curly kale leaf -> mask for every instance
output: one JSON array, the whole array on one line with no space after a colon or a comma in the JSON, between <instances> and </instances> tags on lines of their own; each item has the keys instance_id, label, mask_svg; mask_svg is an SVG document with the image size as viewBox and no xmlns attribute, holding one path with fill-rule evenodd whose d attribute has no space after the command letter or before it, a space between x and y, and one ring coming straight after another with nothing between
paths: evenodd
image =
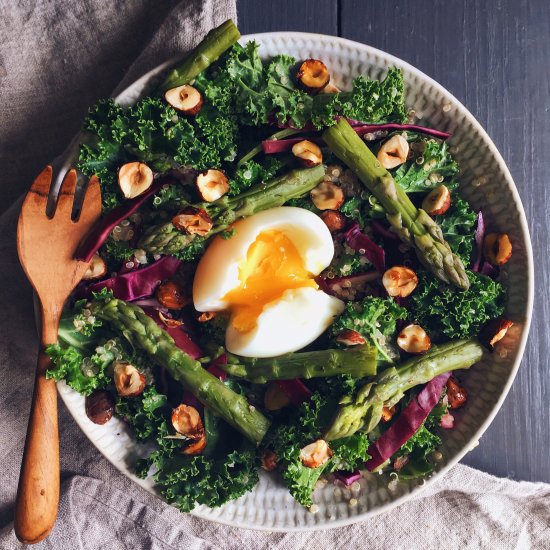
<instances>
[{"instance_id":1,"label":"curly kale leaf","mask_svg":"<svg viewBox=\"0 0 550 550\"><path fill-rule=\"evenodd\" d=\"M390 337L395 333L397 320L407 318L407 310L399 305L391 298L379 298L367 296L361 302L348 302L342 314L336 318L331 328L331 333L335 337L345 329L355 330L361 334L365 339L376 347L380 358L391 361L390 353L385 342Z\"/></svg>"},{"instance_id":2,"label":"curly kale leaf","mask_svg":"<svg viewBox=\"0 0 550 550\"><path fill-rule=\"evenodd\" d=\"M501 284L484 275L468 271L468 277L470 281L470 288L464 291L443 283L432 276L425 273L419 273L419 283L411 298L410 307L410 317L421 324L426 330L436 333L441 332L449 338L466 338L478 334L481 326L489 320L497 317L504 312L505 289Z\"/></svg>"},{"instance_id":3,"label":"curly kale leaf","mask_svg":"<svg viewBox=\"0 0 550 550\"><path fill-rule=\"evenodd\" d=\"M465 265L469 265L474 241L475 227L477 215L466 201L453 192L450 209L444 215L436 216L435 219L441 229L446 240L449 244L454 252L459 256Z\"/></svg>"},{"instance_id":4,"label":"curly kale leaf","mask_svg":"<svg viewBox=\"0 0 550 550\"><path fill-rule=\"evenodd\" d=\"M408 193L429 191L444 182L450 181L458 172L458 165L451 155L448 146L446 142L439 142L433 139L424 140L424 150L416 157L414 157L397 168L393 174L395 181ZM450 189L457 185L453 183L445 183ZM417 162L423 159L422 163Z\"/></svg>"},{"instance_id":5,"label":"curly kale leaf","mask_svg":"<svg viewBox=\"0 0 550 550\"><path fill-rule=\"evenodd\" d=\"M274 177L285 164L280 159L274 156L266 156L262 161L250 160L239 166L231 178L229 195L234 196L239 194L252 186L269 180Z\"/></svg>"}]
</instances>

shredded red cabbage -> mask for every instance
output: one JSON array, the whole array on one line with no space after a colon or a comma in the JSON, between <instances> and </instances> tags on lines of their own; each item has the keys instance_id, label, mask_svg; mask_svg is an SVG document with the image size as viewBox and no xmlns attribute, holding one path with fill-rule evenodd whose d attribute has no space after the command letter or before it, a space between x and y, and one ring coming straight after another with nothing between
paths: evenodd
<instances>
[{"instance_id":1,"label":"shredded red cabbage","mask_svg":"<svg viewBox=\"0 0 550 550\"><path fill-rule=\"evenodd\" d=\"M151 296L160 282L174 276L182 262L171 256L165 256L157 261L141 269L106 279L88 286L86 292L88 296L93 292L98 292L104 288L112 289L114 297L126 301L134 301L140 298Z\"/></svg>"},{"instance_id":2,"label":"shredded red cabbage","mask_svg":"<svg viewBox=\"0 0 550 550\"><path fill-rule=\"evenodd\" d=\"M341 291L352 288L358 290L363 289L363 286L380 278L382 276L376 271L370 271L372 272L360 273L348 276L337 277L330 279L319 276L315 279L321 290L329 295L340 296Z\"/></svg>"},{"instance_id":3,"label":"shredded red cabbage","mask_svg":"<svg viewBox=\"0 0 550 550\"><path fill-rule=\"evenodd\" d=\"M442 391L452 373L448 372L440 375L431 380L405 408L397 419L380 437L377 441L370 445L368 452L371 457L364 465L371 471L376 469L392 456L407 441L417 432L431 411L438 404Z\"/></svg>"},{"instance_id":4,"label":"shredded red cabbage","mask_svg":"<svg viewBox=\"0 0 550 550\"><path fill-rule=\"evenodd\" d=\"M307 386L299 379L295 379L293 380L277 380L276 383L281 390L287 395L293 405L298 406L304 402L309 400L311 396L311 392Z\"/></svg>"},{"instance_id":5,"label":"shredded red cabbage","mask_svg":"<svg viewBox=\"0 0 550 550\"><path fill-rule=\"evenodd\" d=\"M380 221L376 220L370 222L374 232L378 233L382 237L389 240L399 240L399 236L388 228L383 225Z\"/></svg>"},{"instance_id":6,"label":"shredded red cabbage","mask_svg":"<svg viewBox=\"0 0 550 550\"><path fill-rule=\"evenodd\" d=\"M365 255L379 273L385 273L385 253L383 249L375 243L366 235L362 233L358 224L354 223L352 227L345 232L345 239L347 244L353 249Z\"/></svg>"},{"instance_id":7,"label":"shredded red cabbage","mask_svg":"<svg viewBox=\"0 0 550 550\"><path fill-rule=\"evenodd\" d=\"M292 150L293 145L302 141L307 140L317 144L318 145L323 146L325 143L323 139L319 137L300 137L298 138L292 138L276 140L277 139L266 140L262 141L262 146L264 154L273 154L285 152Z\"/></svg>"},{"instance_id":8,"label":"shredded red cabbage","mask_svg":"<svg viewBox=\"0 0 550 550\"><path fill-rule=\"evenodd\" d=\"M136 211L149 197L159 191L163 185L170 183L164 178L159 178L146 192L139 196L125 202L111 211L96 224L80 243L75 253L76 259L88 262L99 249L106 240L116 225Z\"/></svg>"},{"instance_id":9,"label":"shredded red cabbage","mask_svg":"<svg viewBox=\"0 0 550 550\"><path fill-rule=\"evenodd\" d=\"M336 478L347 486L349 486L356 481L361 480L361 476L360 471L356 470L352 472L342 471L338 471L334 473Z\"/></svg>"},{"instance_id":10,"label":"shredded red cabbage","mask_svg":"<svg viewBox=\"0 0 550 550\"><path fill-rule=\"evenodd\" d=\"M477 215L477 220L475 234L474 234L476 249L476 256L475 260L472 265L472 271L479 272L482 264L483 250L483 243L485 231L485 227L483 215L481 209Z\"/></svg>"}]
</instances>

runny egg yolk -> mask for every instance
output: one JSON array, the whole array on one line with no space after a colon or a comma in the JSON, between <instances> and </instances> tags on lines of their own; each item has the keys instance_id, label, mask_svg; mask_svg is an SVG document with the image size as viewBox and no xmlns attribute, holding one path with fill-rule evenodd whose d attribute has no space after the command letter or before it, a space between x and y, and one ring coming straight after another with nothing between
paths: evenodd
<instances>
[{"instance_id":1,"label":"runny egg yolk","mask_svg":"<svg viewBox=\"0 0 550 550\"><path fill-rule=\"evenodd\" d=\"M246 260L239 266L239 274L240 286L227 293L224 297L232 314L232 323L235 329L241 332L247 332L255 328L259 316L267 305L280 298L286 290L307 287L319 288L311 273L306 270L303 264L303 260L292 241L283 232L276 230L269 230L259 234L253 244L248 248Z\"/></svg>"}]
</instances>

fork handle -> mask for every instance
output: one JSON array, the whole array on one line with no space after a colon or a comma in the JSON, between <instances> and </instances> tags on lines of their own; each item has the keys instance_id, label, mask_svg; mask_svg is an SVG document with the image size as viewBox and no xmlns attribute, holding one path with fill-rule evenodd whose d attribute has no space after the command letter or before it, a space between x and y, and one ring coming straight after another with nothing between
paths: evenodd
<instances>
[{"instance_id":1,"label":"fork handle","mask_svg":"<svg viewBox=\"0 0 550 550\"><path fill-rule=\"evenodd\" d=\"M54 525L58 511L60 470L59 463L59 444L56 385L54 379L46 379L45 373L52 363L45 352L46 345L56 342L59 322L59 314L42 313L42 339L37 364L33 397L17 493L14 527L17 538L22 542L29 544L36 543L47 537Z\"/></svg>"}]
</instances>

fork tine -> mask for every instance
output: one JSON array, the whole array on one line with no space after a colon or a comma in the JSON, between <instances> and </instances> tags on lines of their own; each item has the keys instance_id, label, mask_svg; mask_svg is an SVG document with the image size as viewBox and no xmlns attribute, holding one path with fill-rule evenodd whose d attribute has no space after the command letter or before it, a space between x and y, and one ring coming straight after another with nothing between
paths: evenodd
<instances>
[{"instance_id":1,"label":"fork tine","mask_svg":"<svg viewBox=\"0 0 550 550\"><path fill-rule=\"evenodd\" d=\"M52 218L54 216L56 209L60 190L63 182L68 172L63 166L57 173L53 174L55 179L54 179L49 188L49 192L48 197L46 208L46 214L48 218ZM50 171L50 178L51 180L53 167L49 165Z\"/></svg>"},{"instance_id":2,"label":"fork tine","mask_svg":"<svg viewBox=\"0 0 550 550\"><path fill-rule=\"evenodd\" d=\"M75 193L72 211L71 218L73 222L77 222L80 216L88 184L88 180L81 172L77 172L76 188Z\"/></svg>"},{"instance_id":3,"label":"fork tine","mask_svg":"<svg viewBox=\"0 0 550 550\"><path fill-rule=\"evenodd\" d=\"M86 209L92 217L97 212L101 212L101 193L99 181L97 176L93 175L90 179L87 186L85 188L85 194L83 198L82 205L80 211L82 212Z\"/></svg>"},{"instance_id":4,"label":"fork tine","mask_svg":"<svg viewBox=\"0 0 550 550\"><path fill-rule=\"evenodd\" d=\"M52 176L52 166L46 166L40 174L36 178L33 183L29 192L31 192L45 198L48 197Z\"/></svg>"},{"instance_id":5,"label":"fork tine","mask_svg":"<svg viewBox=\"0 0 550 550\"><path fill-rule=\"evenodd\" d=\"M52 217L59 214L60 210L65 215L71 216L75 191L76 188L77 176L76 170L71 169L66 175L63 181L61 189L58 194L58 197ZM55 183L50 187L54 187Z\"/></svg>"}]
</instances>

